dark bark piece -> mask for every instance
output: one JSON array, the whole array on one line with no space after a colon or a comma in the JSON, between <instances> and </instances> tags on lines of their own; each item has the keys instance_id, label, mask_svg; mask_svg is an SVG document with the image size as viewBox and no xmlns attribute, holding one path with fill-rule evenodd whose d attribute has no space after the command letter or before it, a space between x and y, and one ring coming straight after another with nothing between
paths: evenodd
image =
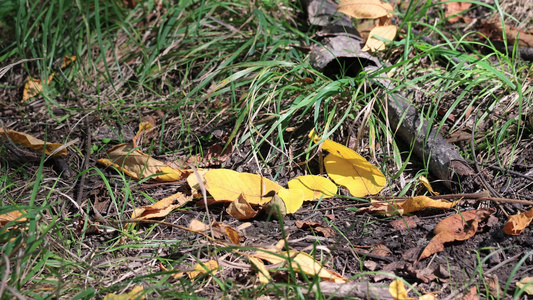
<instances>
[{"instance_id":1,"label":"dark bark piece","mask_svg":"<svg viewBox=\"0 0 533 300\"><path fill-rule=\"evenodd\" d=\"M473 170L457 151L455 147L446 141L435 128L431 128L428 122L406 98L401 92L390 92L386 102L381 104L386 107L390 124L395 136L411 146L416 156L429 163L429 171L450 188L454 173L462 176L473 174ZM312 67L323 72L327 76L333 77L340 74L341 70L345 70L347 76L355 76L363 70L370 75L377 74L382 78L372 77L372 87L392 91L395 87L387 77L385 72L381 72L382 66L377 58L365 52L361 52L360 37L345 33L351 31L352 25L342 21L344 28L333 37L329 36L322 38L321 43L312 45L310 56L310 63ZM308 19L310 23L324 24L326 20L332 19L324 17L328 13L337 14L336 9L331 9L331 2L327 0L302 0L303 7L309 14ZM325 9L319 12L317 8Z\"/></svg>"}]
</instances>

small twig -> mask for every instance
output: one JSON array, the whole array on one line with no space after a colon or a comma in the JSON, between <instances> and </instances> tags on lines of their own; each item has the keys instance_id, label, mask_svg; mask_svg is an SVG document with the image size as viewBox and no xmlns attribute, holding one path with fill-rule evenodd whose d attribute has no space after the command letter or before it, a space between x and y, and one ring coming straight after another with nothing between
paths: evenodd
<instances>
[{"instance_id":1,"label":"small twig","mask_svg":"<svg viewBox=\"0 0 533 300\"><path fill-rule=\"evenodd\" d=\"M88 169L89 161L91 155L92 141L91 137L92 133L91 132L90 127L87 116L85 116L85 121L84 119L85 127L85 132L86 136L85 145L85 149L86 151L83 163L82 170L83 173L80 178L77 199L77 203L80 205L83 201L85 188L85 184L86 176L87 172L83 172ZM80 100L80 104L83 108L83 106Z\"/></svg>"},{"instance_id":2,"label":"small twig","mask_svg":"<svg viewBox=\"0 0 533 300\"><path fill-rule=\"evenodd\" d=\"M477 161L475 150L474 135L475 137L475 128L477 121L477 116L475 116L472 128L471 139L471 147L474 165L476 171L483 184L492 194L493 195L499 197L497 198L502 198L500 194L487 182L481 171ZM502 203L496 202L498 206L501 210L506 216L509 216L501 204Z\"/></svg>"}]
</instances>

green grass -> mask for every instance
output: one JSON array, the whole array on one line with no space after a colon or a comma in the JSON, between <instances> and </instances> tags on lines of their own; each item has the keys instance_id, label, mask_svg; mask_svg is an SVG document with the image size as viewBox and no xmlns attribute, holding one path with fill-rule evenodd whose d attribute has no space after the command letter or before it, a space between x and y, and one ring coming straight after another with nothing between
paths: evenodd
<instances>
[{"instance_id":1,"label":"green grass","mask_svg":"<svg viewBox=\"0 0 533 300\"><path fill-rule=\"evenodd\" d=\"M384 74L362 74L357 77L328 78L309 65L306 53L291 45L311 45L315 28L306 31L295 15L302 9L290 1L164 1L161 8L152 0L142 2L134 8L126 8L117 1L75 1L61 0L27 1L7 0L0 3L0 65L4 66L25 59L37 59L12 68L1 80L10 105L23 109L25 104L20 104L20 91L27 76L46 78L54 72L55 76L40 96L46 106L37 119L6 119L3 126L11 125L24 132L40 123L33 133L40 137L62 131L59 142L69 142L75 137L83 138L83 118L91 119L92 131L107 125L118 137L93 141L92 162L104 156L110 145L128 141L125 132L133 131L144 116L160 114L159 135L143 150L155 156L170 158L203 152L208 142L204 128L226 127L228 139L238 147L250 145L252 150L242 159L263 175L283 182L285 169L310 158L316 149L311 147L307 134L313 127L324 137L351 144L363 155L381 168L390 180L387 193L394 195L415 195L419 175L429 176L427 164L414 162L411 147L396 142L386 120L384 100L392 91L367 89L367 84ZM16 230L0 232L2 258L0 273L9 275L3 298L23 296L38 299L56 297L86 299L130 290L133 285L143 285L148 297L209 299L210 293L195 294L201 286L221 297L255 298L263 294L287 298L306 298L300 288L311 286L320 280L298 275L291 267L279 270L289 274L290 283L252 286L248 277L243 284L226 272L192 281L184 279L172 280L170 272L161 272L156 262L178 268L195 265L194 257L205 257L198 237L184 234L179 240L164 239L162 226L102 228L113 232L112 237L99 243L85 234L94 207L85 203L79 211L72 208L77 196L73 180L54 177L50 166L43 161L39 165L18 163L2 158L0 195L3 199L0 214L24 208L27 220ZM475 50L481 42L474 31L463 33L448 28L438 4L413 0L406 9L396 13L406 32L379 58L392 64L385 69L397 86L397 91L405 92L424 116L445 136L476 127L475 143L477 159L494 163L506 168L515 164L531 132L532 89L527 82L528 65L514 57L496 52L486 56ZM101 182L105 196L110 199L112 218L128 220L133 207L152 203L160 197L132 189L137 183L126 177L91 166L86 175L91 183ZM85 145L79 143L69 157L71 168L81 176ZM141 272L123 277L139 253L148 254ZM422 28L420 33L446 42L431 46L410 29ZM59 69L63 56L74 56L78 59L68 68ZM160 252L193 253L170 259ZM465 158L474 159L467 145L461 150ZM501 8L474 2L495 12ZM218 249L220 254L230 253L232 249ZM441 17L435 23L428 15ZM10 153L2 147L0 154Z\"/></svg>"}]
</instances>

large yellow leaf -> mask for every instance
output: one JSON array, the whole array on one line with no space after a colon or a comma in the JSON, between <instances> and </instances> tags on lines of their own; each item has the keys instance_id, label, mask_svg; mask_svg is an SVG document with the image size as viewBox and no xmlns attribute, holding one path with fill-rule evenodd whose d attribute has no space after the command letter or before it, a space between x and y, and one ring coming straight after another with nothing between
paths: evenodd
<instances>
[{"instance_id":1,"label":"large yellow leaf","mask_svg":"<svg viewBox=\"0 0 533 300\"><path fill-rule=\"evenodd\" d=\"M132 141L131 143L120 144L115 146L108 151L107 158L102 158L97 161L97 163L107 166L113 166L127 175L135 179L139 179L154 176L150 178L159 181L175 181L183 178L189 174L187 172L172 168L142 152L138 150L134 149ZM152 176L156 174L160 174L162 175Z\"/></svg>"},{"instance_id":2,"label":"large yellow leaf","mask_svg":"<svg viewBox=\"0 0 533 300\"><path fill-rule=\"evenodd\" d=\"M376 36L392 41L396 36L397 28L395 25L390 25L386 26L378 26L374 28L370 31L369 36L364 46L360 51L369 51L373 52L385 49L386 42L378 39L377 40Z\"/></svg>"},{"instance_id":3,"label":"large yellow leaf","mask_svg":"<svg viewBox=\"0 0 533 300\"><path fill-rule=\"evenodd\" d=\"M42 152L44 148L46 154L49 155L53 153L58 156L67 156L67 150L65 147L56 153L54 151L64 145L57 143L46 143L46 149L45 146L45 142L30 135L23 133L7 129L0 127L0 136L10 140L11 142L36 151Z\"/></svg>"},{"instance_id":4,"label":"large yellow leaf","mask_svg":"<svg viewBox=\"0 0 533 300\"><path fill-rule=\"evenodd\" d=\"M247 173L240 173L232 170L224 169L213 169L205 173L204 177L206 184L206 189L216 201L232 201L236 199L242 194L244 194L249 204L264 204L270 201L276 192L277 193L282 187L278 184L259 175Z\"/></svg>"},{"instance_id":5,"label":"large yellow leaf","mask_svg":"<svg viewBox=\"0 0 533 300\"><path fill-rule=\"evenodd\" d=\"M201 262L200 262L196 264L194 270L192 271L187 272L187 273L191 279L203 274L216 274L218 271L219 263L215 260L211 260L205 263Z\"/></svg>"},{"instance_id":6,"label":"large yellow leaf","mask_svg":"<svg viewBox=\"0 0 533 300\"><path fill-rule=\"evenodd\" d=\"M376 19L382 17L386 17L390 18L393 7L388 3L382 2L378 0L341 0L338 6L338 11L352 17L359 19Z\"/></svg>"},{"instance_id":7,"label":"large yellow leaf","mask_svg":"<svg viewBox=\"0 0 533 300\"><path fill-rule=\"evenodd\" d=\"M312 200L317 200L321 198L327 198L331 197L336 194L337 190L337 186L332 182L328 179L324 177L313 175L307 175L303 176L300 176L293 179L288 182L288 186L290 190L296 190L301 189L304 193L303 201Z\"/></svg>"},{"instance_id":8,"label":"large yellow leaf","mask_svg":"<svg viewBox=\"0 0 533 300\"><path fill-rule=\"evenodd\" d=\"M371 194L377 194L386 186L386 179L382 172L363 158L363 157L351 149L327 139L322 144L322 148L330 153L325 157L324 162L326 170L330 178L338 184L346 187L354 197L362 197ZM314 130L309 135L316 143L321 139L315 135Z\"/></svg>"}]
</instances>

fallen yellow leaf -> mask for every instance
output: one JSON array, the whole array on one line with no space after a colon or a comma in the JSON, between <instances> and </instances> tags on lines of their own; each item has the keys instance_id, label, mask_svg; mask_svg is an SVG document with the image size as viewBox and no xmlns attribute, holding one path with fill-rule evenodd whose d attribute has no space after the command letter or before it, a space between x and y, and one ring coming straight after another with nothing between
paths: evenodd
<instances>
[{"instance_id":1,"label":"fallen yellow leaf","mask_svg":"<svg viewBox=\"0 0 533 300\"><path fill-rule=\"evenodd\" d=\"M204 177L207 190L216 201L232 201L236 199L242 194L244 194L249 204L264 204L270 201L275 194L282 188L279 184L263 177L259 175L247 173L240 173L232 170L224 169L215 169L207 171Z\"/></svg>"},{"instance_id":2,"label":"fallen yellow leaf","mask_svg":"<svg viewBox=\"0 0 533 300\"><path fill-rule=\"evenodd\" d=\"M504 232L509 235L520 235L525 228L532 222L533 218L533 208L531 208L531 209L522 213L516 215L512 215L508 217L508 220L503 229Z\"/></svg>"},{"instance_id":3,"label":"fallen yellow leaf","mask_svg":"<svg viewBox=\"0 0 533 300\"><path fill-rule=\"evenodd\" d=\"M24 102L31 98L36 96L42 92L43 91L42 80L40 79L35 79L31 77L28 77L28 78L23 91L23 97L21 102ZM47 79L47 84L51 84L50 83L54 76L54 72L50 74L48 80Z\"/></svg>"},{"instance_id":4,"label":"fallen yellow leaf","mask_svg":"<svg viewBox=\"0 0 533 300\"><path fill-rule=\"evenodd\" d=\"M387 26L379 26L375 27L370 31L369 36L364 46L360 51L368 51L373 52L383 50L385 49L386 42L378 39L375 37L378 36L387 40L394 40L398 28L394 25L389 25Z\"/></svg>"},{"instance_id":5,"label":"fallen yellow leaf","mask_svg":"<svg viewBox=\"0 0 533 300\"><path fill-rule=\"evenodd\" d=\"M67 156L67 150L65 147L56 153L54 152L59 148L63 146L63 145L59 143L47 143L30 135L23 133L7 129L0 127L0 137L8 139L14 143L33 150L40 152L44 150L47 155L54 153L55 156Z\"/></svg>"},{"instance_id":6,"label":"fallen yellow leaf","mask_svg":"<svg viewBox=\"0 0 533 300\"><path fill-rule=\"evenodd\" d=\"M188 275L191 279L203 274L208 274L206 273L212 274L212 275L217 273L219 265L217 261L215 260L211 260L205 263L201 262L196 264L194 270L192 271L187 272Z\"/></svg>"},{"instance_id":7,"label":"fallen yellow leaf","mask_svg":"<svg viewBox=\"0 0 533 300\"><path fill-rule=\"evenodd\" d=\"M183 178L188 175L188 173L177 169L172 168L142 152L134 148L132 142L129 143L119 144L110 149L107 154L108 157L99 159L97 163L107 166L112 166L123 172L127 175L135 179L139 179L149 177L154 180L159 181L175 181Z\"/></svg>"},{"instance_id":8,"label":"fallen yellow leaf","mask_svg":"<svg viewBox=\"0 0 533 300\"><path fill-rule=\"evenodd\" d=\"M301 189L304 193L303 201L313 200L317 200L323 198L328 198L334 196L337 192L337 186L330 180L324 177L313 175L307 175L303 176L300 176L293 179L288 182L288 186L290 190L296 190Z\"/></svg>"},{"instance_id":9,"label":"fallen yellow leaf","mask_svg":"<svg viewBox=\"0 0 533 300\"><path fill-rule=\"evenodd\" d=\"M146 206L134 209L131 218L133 220L143 220L155 218L160 218L168 215L171 211L180 206L180 204L173 204L175 197L167 197L149 206Z\"/></svg>"},{"instance_id":10,"label":"fallen yellow leaf","mask_svg":"<svg viewBox=\"0 0 533 300\"><path fill-rule=\"evenodd\" d=\"M125 294L118 295L114 294L107 294L104 298L104 300L141 300L145 299L145 297L143 293L143 287L141 286L135 286L129 293Z\"/></svg>"},{"instance_id":11,"label":"fallen yellow leaf","mask_svg":"<svg viewBox=\"0 0 533 300\"><path fill-rule=\"evenodd\" d=\"M422 176L419 177L419 182L421 182L432 195L439 195L439 193L434 191L429 181L426 177L422 175Z\"/></svg>"},{"instance_id":12,"label":"fallen yellow leaf","mask_svg":"<svg viewBox=\"0 0 533 300\"><path fill-rule=\"evenodd\" d=\"M248 255L247 257L250 261L252 263L253 267L257 269L259 282L263 284L266 284L270 282L271 277L265 265L261 259Z\"/></svg>"},{"instance_id":13,"label":"fallen yellow leaf","mask_svg":"<svg viewBox=\"0 0 533 300\"><path fill-rule=\"evenodd\" d=\"M76 60L77 57L75 56L64 56L62 65L59 67L62 69L66 67Z\"/></svg>"},{"instance_id":14,"label":"fallen yellow leaf","mask_svg":"<svg viewBox=\"0 0 533 300\"><path fill-rule=\"evenodd\" d=\"M338 6L338 11L352 17L359 19L376 19L382 17L392 17L393 7L388 3L382 2L378 0L341 0Z\"/></svg>"},{"instance_id":15,"label":"fallen yellow leaf","mask_svg":"<svg viewBox=\"0 0 533 300\"><path fill-rule=\"evenodd\" d=\"M285 205L286 210L286 214L287 213L291 214L296 212L303 204L305 196L305 192L303 190L299 189L287 189L283 188L278 191L278 195L283 201Z\"/></svg>"},{"instance_id":16,"label":"fallen yellow leaf","mask_svg":"<svg viewBox=\"0 0 533 300\"><path fill-rule=\"evenodd\" d=\"M408 298L406 289L405 288L403 281L400 279L396 279L390 284L389 288L389 292L394 299L397 300L401 300L414 299L412 298Z\"/></svg>"},{"instance_id":17,"label":"fallen yellow leaf","mask_svg":"<svg viewBox=\"0 0 533 300\"><path fill-rule=\"evenodd\" d=\"M354 197L362 197L371 194L377 194L386 186L386 179L382 172L363 158L363 157L351 149L327 139L322 143L321 147L330 153L324 159L325 168L330 178L338 184L346 187ZM313 130L309 135L316 143L321 139L315 135Z\"/></svg>"},{"instance_id":18,"label":"fallen yellow leaf","mask_svg":"<svg viewBox=\"0 0 533 300\"><path fill-rule=\"evenodd\" d=\"M410 197L404 202L397 205L401 208L399 212L405 213L409 213L421 210L427 208L432 208L447 209L455 206L459 201L459 200L453 202L449 202L445 200L441 199L432 199L426 196L418 196L414 197Z\"/></svg>"},{"instance_id":19,"label":"fallen yellow leaf","mask_svg":"<svg viewBox=\"0 0 533 300\"><path fill-rule=\"evenodd\" d=\"M528 295L532 296L533 294L533 277L524 277L518 282L516 282L517 287L524 290Z\"/></svg>"},{"instance_id":20,"label":"fallen yellow leaf","mask_svg":"<svg viewBox=\"0 0 533 300\"><path fill-rule=\"evenodd\" d=\"M337 283L344 283L349 281L338 273L332 270L327 269L324 267L311 256L304 252L289 250L288 252L279 250L280 251L274 253L270 250L261 249L249 256L257 258L270 262L272 264L278 264L287 261L290 255L292 261L291 266L296 270L312 276L318 276L324 280Z\"/></svg>"}]
</instances>

